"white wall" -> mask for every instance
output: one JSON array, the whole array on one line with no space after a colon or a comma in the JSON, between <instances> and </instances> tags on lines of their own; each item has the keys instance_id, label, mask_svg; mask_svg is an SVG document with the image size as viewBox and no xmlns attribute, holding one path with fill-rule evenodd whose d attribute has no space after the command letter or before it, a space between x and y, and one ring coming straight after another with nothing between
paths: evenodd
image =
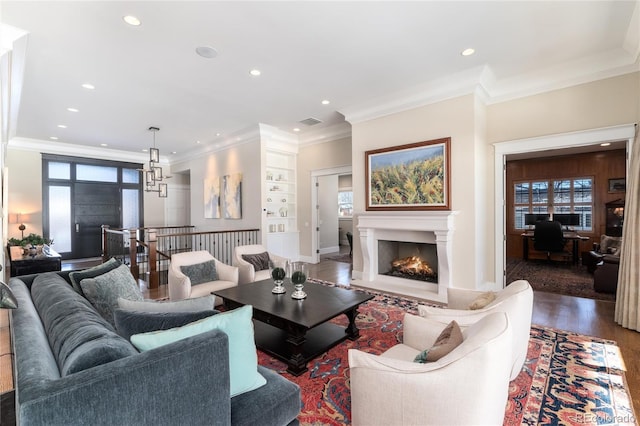
<instances>
[{"instance_id":1,"label":"white wall","mask_svg":"<svg viewBox=\"0 0 640 426\"><path fill-rule=\"evenodd\" d=\"M311 203L312 196L311 173L319 170L335 168L343 166L350 166L352 163L352 147L350 138L344 138L326 142L309 145L301 146L298 153L297 181L298 199L298 225L300 232L300 256L310 258L312 253L312 231L311 227L313 210Z\"/></svg>"},{"instance_id":2,"label":"white wall","mask_svg":"<svg viewBox=\"0 0 640 426\"><path fill-rule=\"evenodd\" d=\"M476 255L478 240L478 222L476 215L480 215L482 223L491 226L490 217L484 212L477 213L477 198L490 196L489 188L483 185L485 181L484 170L479 170L475 160L478 147L477 133L483 130L476 130L476 101L474 95L468 95L360 123L352 124L352 141L354 208L354 229L354 278L362 277L362 258L357 230L357 215L365 212L365 151L374 149L442 138L451 136L451 196L450 209L460 212L455 218L455 233L453 239L453 266L452 277L455 287L472 288L488 279L484 274L477 276L476 270L480 269ZM410 216L424 214L424 212L394 212L393 214ZM378 212L366 212L373 215Z\"/></svg>"},{"instance_id":3,"label":"white wall","mask_svg":"<svg viewBox=\"0 0 640 426\"><path fill-rule=\"evenodd\" d=\"M171 167L171 174L190 172L190 217L191 223L198 231L223 230L259 229L261 225L261 198L260 194L261 182L261 149L259 140L255 140L238 145L174 164ZM242 219L204 219L204 178L222 177L222 176L236 173L242 173Z\"/></svg>"},{"instance_id":4,"label":"white wall","mask_svg":"<svg viewBox=\"0 0 640 426\"><path fill-rule=\"evenodd\" d=\"M10 149L7 151L6 164L9 179L8 202L8 214L14 214L19 213L28 214L31 222L25 223L25 235L32 233L42 235L43 230L42 217L42 164L40 152ZM21 234L17 224L8 224L8 238L20 238Z\"/></svg>"},{"instance_id":5,"label":"white wall","mask_svg":"<svg viewBox=\"0 0 640 426\"><path fill-rule=\"evenodd\" d=\"M464 288L481 288L495 281L495 241L503 233L494 227L494 150L492 144L498 142L640 122L640 72L629 74L501 103L485 105L472 95L464 96L352 125L354 202L357 215L364 212L364 152L368 150L445 137L452 137L452 210L456 210L453 262L453 286ZM361 274L362 262L358 239L354 237L354 276ZM421 214L412 212L405 215Z\"/></svg>"}]
</instances>

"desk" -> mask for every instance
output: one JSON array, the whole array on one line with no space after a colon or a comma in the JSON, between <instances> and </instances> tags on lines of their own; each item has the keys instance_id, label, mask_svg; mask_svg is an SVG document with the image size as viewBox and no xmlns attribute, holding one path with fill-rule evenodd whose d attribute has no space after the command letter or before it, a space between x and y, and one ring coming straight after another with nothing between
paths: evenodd
<instances>
[{"instance_id":1,"label":"desk","mask_svg":"<svg viewBox=\"0 0 640 426\"><path fill-rule=\"evenodd\" d=\"M12 277L29 274L61 270L61 256L52 249L49 249L47 253L43 252L35 255L26 254L19 257L11 254L11 251L9 247L10 269L10 276Z\"/></svg>"},{"instance_id":2,"label":"desk","mask_svg":"<svg viewBox=\"0 0 640 426\"><path fill-rule=\"evenodd\" d=\"M579 241L589 240L589 238L580 235L573 231L564 231L563 234L564 240L572 240L572 260L574 264L577 264L579 260ZM521 233L523 244L523 260L528 260L529 244L529 239L533 239L534 235L533 231Z\"/></svg>"}]
</instances>

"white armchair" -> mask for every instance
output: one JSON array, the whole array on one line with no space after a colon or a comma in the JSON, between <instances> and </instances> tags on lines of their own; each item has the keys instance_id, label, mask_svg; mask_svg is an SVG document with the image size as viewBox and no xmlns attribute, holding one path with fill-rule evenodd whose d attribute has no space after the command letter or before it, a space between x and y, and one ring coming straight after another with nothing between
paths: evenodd
<instances>
[{"instance_id":1,"label":"white armchair","mask_svg":"<svg viewBox=\"0 0 640 426\"><path fill-rule=\"evenodd\" d=\"M233 287L238 285L239 272L237 267L233 266L227 265L214 258L208 251L197 251L178 253L172 255L168 274L168 287L170 300L177 300L210 295L212 291ZM200 264L211 260L215 261L215 268L218 276L217 280L208 281L193 285L190 277L183 273L180 267L183 266ZM221 304L222 300L216 296L215 305Z\"/></svg>"},{"instance_id":2,"label":"white armchair","mask_svg":"<svg viewBox=\"0 0 640 426\"><path fill-rule=\"evenodd\" d=\"M404 314L403 343L396 345L379 356L353 349L349 350L352 421L353 425L417 425L440 424L454 425L481 424L502 425L509 389L511 330L507 316L498 312L488 315L463 331L463 342L449 353L436 361L424 364L413 362L414 357L423 350L431 347L446 325L441 323L410 314Z\"/></svg>"},{"instance_id":3,"label":"white armchair","mask_svg":"<svg viewBox=\"0 0 640 426\"><path fill-rule=\"evenodd\" d=\"M448 288L448 308L438 308L419 305L419 315L446 324L453 320L457 321L461 328L469 326L492 312L503 312L507 314L513 330L513 338L511 370L510 380L515 379L521 371L526 359L532 318L533 300L533 291L528 281L524 280L518 280L513 282L496 294L496 299L483 308L475 310L468 310L469 306L477 297L486 292L452 288Z\"/></svg>"},{"instance_id":4,"label":"white armchair","mask_svg":"<svg viewBox=\"0 0 640 426\"><path fill-rule=\"evenodd\" d=\"M281 260L285 262L286 258L268 252L264 246L260 245L246 245L242 246L236 246L234 249L234 256L232 264L239 268L239 284L245 284L270 278L270 273L269 269L256 270L253 264L244 259L241 255L256 255L264 253L268 253L268 256L271 261Z\"/></svg>"}]
</instances>

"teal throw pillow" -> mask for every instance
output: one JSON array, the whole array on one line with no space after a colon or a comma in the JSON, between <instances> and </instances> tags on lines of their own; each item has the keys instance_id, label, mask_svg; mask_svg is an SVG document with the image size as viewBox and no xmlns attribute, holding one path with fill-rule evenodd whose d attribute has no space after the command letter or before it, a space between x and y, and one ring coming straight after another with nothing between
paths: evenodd
<instances>
[{"instance_id":1,"label":"teal throw pillow","mask_svg":"<svg viewBox=\"0 0 640 426\"><path fill-rule=\"evenodd\" d=\"M116 258L111 258L103 263L99 265L86 269L78 271L71 272L69 276L73 287L79 294L84 295L82 291L80 283L83 279L88 278L93 278L108 272L120 266L121 264Z\"/></svg>"},{"instance_id":2,"label":"teal throw pillow","mask_svg":"<svg viewBox=\"0 0 640 426\"><path fill-rule=\"evenodd\" d=\"M126 265L122 265L111 271L93 278L84 278L80 283L84 295L101 315L106 320L112 325L115 325L113 316L113 312L118 308L118 298L140 301L144 299L136 281Z\"/></svg>"},{"instance_id":3,"label":"teal throw pillow","mask_svg":"<svg viewBox=\"0 0 640 426\"><path fill-rule=\"evenodd\" d=\"M166 330L132 335L130 339L132 344L140 351L145 351L212 330L218 329L228 334L229 347L230 389L231 397L256 389L267 383L264 377L258 373L257 368L258 362L252 320L252 305L247 305L231 311L220 313L211 317L194 322L181 327Z\"/></svg>"},{"instance_id":4,"label":"teal throw pillow","mask_svg":"<svg viewBox=\"0 0 640 426\"><path fill-rule=\"evenodd\" d=\"M218 276L214 259L201 263L189 265L181 265L180 268L181 272L189 278L191 282L191 285L195 285L207 282L214 281L218 280Z\"/></svg>"}]
</instances>

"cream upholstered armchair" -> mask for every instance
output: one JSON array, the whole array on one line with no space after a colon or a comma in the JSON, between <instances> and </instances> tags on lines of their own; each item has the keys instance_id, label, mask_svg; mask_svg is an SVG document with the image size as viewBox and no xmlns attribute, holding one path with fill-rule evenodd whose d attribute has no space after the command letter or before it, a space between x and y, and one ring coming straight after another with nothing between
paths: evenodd
<instances>
[{"instance_id":1,"label":"cream upholstered armchair","mask_svg":"<svg viewBox=\"0 0 640 426\"><path fill-rule=\"evenodd\" d=\"M396 345L379 356L353 349L349 350L352 421L353 425L414 425L445 424L449 425L488 424L502 425L509 389L511 330L506 313L494 312L462 331L463 342L437 361L424 364L413 362L416 355L433 344L446 325L414 315L406 314L403 321L403 343Z\"/></svg>"},{"instance_id":2,"label":"cream upholstered armchair","mask_svg":"<svg viewBox=\"0 0 640 426\"><path fill-rule=\"evenodd\" d=\"M503 312L507 314L513 330L513 344L511 349L512 357L510 379L515 379L521 371L526 359L532 318L533 300L533 291L528 281L524 280L516 280L500 291L495 293L495 299L482 308L473 310L469 309L472 303L488 293L486 292L452 288L448 288L448 305L446 309L419 305L419 312L420 316L448 324L451 320L456 320L462 328L469 326L492 312Z\"/></svg>"},{"instance_id":3,"label":"cream upholstered armchair","mask_svg":"<svg viewBox=\"0 0 640 426\"><path fill-rule=\"evenodd\" d=\"M214 258L208 251L195 251L172 254L168 275L168 287L170 300L177 300L205 296L216 290L220 290L238 285L238 267L227 265ZM221 304L222 300L216 296L215 305Z\"/></svg>"},{"instance_id":4,"label":"cream upholstered armchair","mask_svg":"<svg viewBox=\"0 0 640 426\"><path fill-rule=\"evenodd\" d=\"M270 278L270 273L268 265L268 261L274 261L279 260L286 261L286 258L268 252L264 246L260 245L235 246L234 251L233 265L239 267L239 284L245 284Z\"/></svg>"}]
</instances>

